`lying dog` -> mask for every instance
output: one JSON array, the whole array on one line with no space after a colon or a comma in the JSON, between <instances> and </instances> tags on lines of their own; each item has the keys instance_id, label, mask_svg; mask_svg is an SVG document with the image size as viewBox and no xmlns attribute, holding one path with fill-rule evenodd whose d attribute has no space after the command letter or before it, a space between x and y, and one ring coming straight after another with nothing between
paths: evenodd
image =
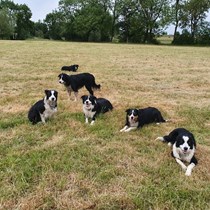
<instances>
[{"instance_id":1,"label":"lying dog","mask_svg":"<svg viewBox=\"0 0 210 210\"><path fill-rule=\"evenodd\" d=\"M95 119L98 114L107 112L113 109L113 107L111 103L107 99L103 98L96 98L95 96L89 95L91 96L84 95L80 98L82 98L83 104L83 110L85 117L85 122L88 123L88 118L91 118L91 124L92 126L95 122Z\"/></svg>"},{"instance_id":2,"label":"lying dog","mask_svg":"<svg viewBox=\"0 0 210 210\"><path fill-rule=\"evenodd\" d=\"M35 124L41 121L41 122L45 123L47 119L51 118L57 111L57 102L58 92L55 90L45 90L45 95L44 99L40 100L33 105L30 109L28 113L28 119L33 123L31 124Z\"/></svg>"},{"instance_id":3,"label":"lying dog","mask_svg":"<svg viewBox=\"0 0 210 210\"><path fill-rule=\"evenodd\" d=\"M87 90L88 90L91 95L93 95L93 89L100 89L100 84L97 85L95 82L95 78L92 74L88 73L82 73L75 75L68 75L63 73L58 75L59 79L59 83L63 84L66 88L70 98L71 94L72 90L73 91L75 96L75 101L77 100L78 90L85 86Z\"/></svg>"},{"instance_id":4,"label":"lying dog","mask_svg":"<svg viewBox=\"0 0 210 210\"><path fill-rule=\"evenodd\" d=\"M139 109L127 109L126 112L126 122L124 128L121 129L120 132L128 132L135 129L143 127L146 124L157 122L155 123L167 122L163 118L160 111L157 109L153 107L147 107L149 108Z\"/></svg>"},{"instance_id":5,"label":"lying dog","mask_svg":"<svg viewBox=\"0 0 210 210\"><path fill-rule=\"evenodd\" d=\"M178 128L176 129L175 129L167 135L162 137L158 137L157 140L160 140L164 142L168 142L169 145L173 145L172 148L172 155L175 159L177 163L181 166L184 171L186 176L190 176L193 168L194 168L198 161L197 160L194 155L195 153L196 146L196 142L194 137L192 133L187 130L183 128ZM182 161L190 163L187 167Z\"/></svg>"},{"instance_id":6,"label":"lying dog","mask_svg":"<svg viewBox=\"0 0 210 210\"><path fill-rule=\"evenodd\" d=\"M74 65L68 66L63 66L61 69L61 70L66 71L71 71L76 72L78 69L79 65L75 64Z\"/></svg>"}]
</instances>

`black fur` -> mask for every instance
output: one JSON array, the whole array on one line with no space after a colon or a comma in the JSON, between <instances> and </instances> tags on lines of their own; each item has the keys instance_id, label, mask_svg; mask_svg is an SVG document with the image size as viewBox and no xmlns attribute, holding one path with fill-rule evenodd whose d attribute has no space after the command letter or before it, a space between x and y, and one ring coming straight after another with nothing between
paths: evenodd
<instances>
[{"instance_id":1,"label":"black fur","mask_svg":"<svg viewBox=\"0 0 210 210\"><path fill-rule=\"evenodd\" d=\"M93 89L100 89L100 84L97 85L95 82L95 78L92 74L88 73L84 73L73 75L68 75L63 73L58 75L59 78L59 82L65 86L66 87L69 94L70 95L72 90L75 94L75 97L78 92L78 90L85 86L89 93L89 94L93 95Z\"/></svg>"},{"instance_id":2,"label":"black fur","mask_svg":"<svg viewBox=\"0 0 210 210\"><path fill-rule=\"evenodd\" d=\"M166 122L162 116L160 111L156 108L152 107L147 107L149 108L139 109L127 109L126 112L126 122L124 128L121 129L120 132L128 132L137 128L141 128L142 127L146 124L157 122L156 123Z\"/></svg>"},{"instance_id":3,"label":"black fur","mask_svg":"<svg viewBox=\"0 0 210 210\"><path fill-rule=\"evenodd\" d=\"M80 98L82 98L83 104L83 111L86 119L86 123L88 122L88 118L91 118L92 122L90 123L94 123L96 116L101 113L105 113L113 109L113 107L110 101L104 98L96 98L95 96L89 95L91 96L84 95Z\"/></svg>"},{"instance_id":4,"label":"black fur","mask_svg":"<svg viewBox=\"0 0 210 210\"><path fill-rule=\"evenodd\" d=\"M184 128L176 128L167 135L162 137L160 137L156 138L162 141L167 142L168 142L169 145L172 145L172 150L171 154L175 159L178 164L180 164L180 165L185 172L185 175L190 176L193 168L198 162L194 155L195 153L196 146L196 142L193 134L189 131ZM187 166L183 163L185 162L189 162L190 164Z\"/></svg>"},{"instance_id":5,"label":"black fur","mask_svg":"<svg viewBox=\"0 0 210 210\"><path fill-rule=\"evenodd\" d=\"M44 123L45 123L45 119L46 120L52 116L56 111L57 113L57 102L58 92L54 90L45 90L45 95L44 99L40 100L33 105L30 109L28 113L28 118L31 123L32 121L32 124L35 124L41 121Z\"/></svg>"},{"instance_id":6,"label":"black fur","mask_svg":"<svg viewBox=\"0 0 210 210\"><path fill-rule=\"evenodd\" d=\"M169 142L173 145L175 142L177 147L179 147L181 143L182 145L183 139L182 141L182 136L188 136L190 140L189 145L192 150L193 146L193 144L196 148L196 144L195 139L192 133L187 130L184 128L176 128L167 135L165 136L163 136L164 141L168 142L169 144Z\"/></svg>"},{"instance_id":7,"label":"black fur","mask_svg":"<svg viewBox=\"0 0 210 210\"><path fill-rule=\"evenodd\" d=\"M152 107L147 107L149 108L139 109L127 109L126 112L127 113L126 118L126 125L130 126L130 121L129 123L128 117L131 113L132 110L134 110L134 114L136 114L138 119L138 124L137 128L143 127L146 124L152 123L157 122L155 123L161 122L165 122L165 121L162 116L160 111L156 108Z\"/></svg>"},{"instance_id":8,"label":"black fur","mask_svg":"<svg viewBox=\"0 0 210 210\"><path fill-rule=\"evenodd\" d=\"M63 71L71 71L76 72L78 70L79 66L80 65L75 64L73 65L68 66L64 66L60 69Z\"/></svg>"}]
</instances>

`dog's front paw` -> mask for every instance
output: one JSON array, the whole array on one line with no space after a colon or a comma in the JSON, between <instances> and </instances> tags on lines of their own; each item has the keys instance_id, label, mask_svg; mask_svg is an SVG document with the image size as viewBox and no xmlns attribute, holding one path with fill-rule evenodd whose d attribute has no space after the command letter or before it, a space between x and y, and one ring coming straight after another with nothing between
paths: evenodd
<instances>
[{"instance_id":1,"label":"dog's front paw","mask_svg":"<svg viewBox=\"0 0 210 210\"><path fill-rule=\"evenodd\" d=\"M188 168L184 165L181 166L183 171L186 171L187 169Z\"/></svg>"},{"instance_id":2,"label":"dog's front paw","mask_svg":"<svg viewBox=\"0 0 210 210\"><path fill-rule=\"evenodd\" d=\"M186 170L185 174L186 176L190 176L191 174L191 170Z\"/></svg>"},{"instance_id":3,"label":"dog's front paw","mask_svg":"<svg viewBox=\"0 0 210 210\"><path fill-rule=\"evenodd\" d=\"M95 123L95 121L91 121L90 125L94 125Z\"/></svg>"}]
</instances>

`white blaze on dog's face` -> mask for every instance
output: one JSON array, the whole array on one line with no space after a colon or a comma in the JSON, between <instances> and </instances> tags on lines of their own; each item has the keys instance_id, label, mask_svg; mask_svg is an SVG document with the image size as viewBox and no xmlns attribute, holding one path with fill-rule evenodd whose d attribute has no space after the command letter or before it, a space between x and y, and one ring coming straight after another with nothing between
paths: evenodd
<instances>
[{"instance_id":1,"label":"white blaze on dog's face","mask_svg":"<svg viewBox=\"0 0 210 210\"><path fill-rule=\"evenodd\" d=\"M58 92L55 90L45 90L45 96L46 94L45 98L47 102L50 106L55 106L57 103Z\"/></svg>"},{"instance_id":2,"label":"white blaze on dog's face","mask_svg":"<svg viewBox=\"0 0 210 210\"><path fill-rule=\"evenodd\" d=\"M57 77L59 77L59 83L64 84L66 82L63 80L63 76L65 75L61 74Z\"/></svg>"},{"instance_id":3,"label":"white blaze on dog's face","mask_svg":"<svg viewBox=\"0 0 210 210\"><path fill-rule=\"evenodd\" d=\"M193 148L194 150L194 144L192 139L188 136L181 136L177 139L176 143L176 147L180 148L183 153L185 154L189 153Z\"/></svg>"},{"instance_id":4,"label":"white blaze on dog's face","mask_svg":"<svg viewBox=\"0 0 210 210\"><path fill-rule=\"evenodd\" d=\"M138 122L138 110L136 109L128 109L127 111L126 109L128 119L130 123L134 123Z\"/></svg>"},{"instance_id":5,"label":"white blaze on dog's face","mask_svg":"<svg viewBox=\"0 0 210 210\"><path fill-rule=\"evenodd\" d=\"M45 90L45 92L47 100L52 101L56 101L57 99L58 92L54 90Z\"/></svg>"},{"instance_id":6,"label":"white blaze on dog's face","mask_svg":"<svg viewBox=\"0 0 210 210\"><path fill-rule=\"evenodd\" d=\"M92 110L93 109L95 104L96 104L96 98L93 96L89 96L85 95L81 97L83 101L83 107L88 110Z\"/></svg>"}]
</instances>

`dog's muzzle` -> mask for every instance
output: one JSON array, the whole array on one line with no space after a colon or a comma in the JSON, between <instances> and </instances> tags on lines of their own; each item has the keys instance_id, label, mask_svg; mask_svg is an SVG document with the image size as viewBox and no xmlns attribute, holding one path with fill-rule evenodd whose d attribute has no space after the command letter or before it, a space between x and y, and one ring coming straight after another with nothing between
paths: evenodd
<instances>
[{"instance_id":1,"label":"dog's muzzle","mask_svg":"<svg viewBox=\"0 0 210 210\"><path fill-rule=\"evenodd\" d=\"M183 153L188 153L189 150L188 147L184 147L183 149Z\"/></svg>"},{"instance_id":2,"label":"dog's muzzle","mask_svg":"<svg viewBox=\"0 0 210 210\"><path fill-rule=\"evenodd\" d=\"M65 83L64 82L64 81L60 79L59 82L61 84Z\"/></svg>"}]
</instances>

